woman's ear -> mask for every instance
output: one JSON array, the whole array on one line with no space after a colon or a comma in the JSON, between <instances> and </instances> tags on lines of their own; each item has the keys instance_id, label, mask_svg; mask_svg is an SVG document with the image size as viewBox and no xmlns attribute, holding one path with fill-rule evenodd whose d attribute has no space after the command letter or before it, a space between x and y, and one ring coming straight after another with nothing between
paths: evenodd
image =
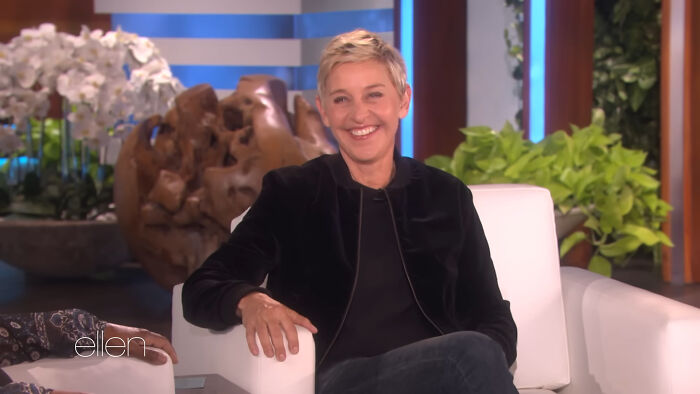
<instances>
[{"instance_id":1,"label":"woman's ear","mask_svg":"<svg viewBox=\"0 0 700 394\"><path fill-rule=\"evenodd\" d=\"M407 83L406 88L404 94L401 96L399 116L400 118L404 118L408 113L409 108L412 94L411 88Z\"/></svg>"},{"instance_id":2,"label":"woman's ear","mask_svg":"<svg viewBox=\"0 0 700 394\"><path fill-rule=\"evenodd\" d=\"M323 123L326 127L330 127L330 124L326 115L325 110L323 107L321 99L319 94L317 94L315 98L315 100L316 106L321 116Z\"/></svg>"}]
</instances>

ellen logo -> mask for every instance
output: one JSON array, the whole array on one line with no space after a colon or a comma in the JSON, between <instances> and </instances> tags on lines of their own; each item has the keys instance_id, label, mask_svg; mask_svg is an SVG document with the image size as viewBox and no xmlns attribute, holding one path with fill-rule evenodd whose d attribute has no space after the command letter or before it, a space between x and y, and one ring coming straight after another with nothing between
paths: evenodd
<instances>
[{"instance_id":1,"label":"ellen logo","mask_svg":"<svg viewBox=\"0 0 700 394\"><path fill-rule=\"evenodd\" d=\"M75 344L75 351L78 356L83 357L90 357L96 354L98 356L104 356L106 354L111 357L121 357L126 354L128 358L130 355L129 350L132 339L142 341L141 346L144 352L143 356L145 357L146 351L146 347L145 340L141 337L131 337L125 342L123 338L119 337L110 337L105 340L103 331L98 329L96 336L96 341L89 337L82 337L77 340ZM91 344L85 345L79 345L80 340L84 340ZM92 349L92 353L84 354L80 353L83 352ZM120 348L121 352L117 354Z\"/></svg>"}]
</instances>

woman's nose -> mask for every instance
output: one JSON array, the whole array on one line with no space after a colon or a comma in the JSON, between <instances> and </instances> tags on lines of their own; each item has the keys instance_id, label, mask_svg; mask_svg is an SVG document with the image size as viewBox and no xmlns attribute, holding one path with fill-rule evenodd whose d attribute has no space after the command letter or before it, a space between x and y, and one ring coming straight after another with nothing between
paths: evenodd
<instances>
[{"instance_id":1,"label":"woman's nose","mask_svg":"<svg viewBox=\"0 0 700 394\"><path fill-rule=\"evenodd\" d=\"M354 104L352 108L351 115L351 119L358 124L362 124L368 117L370 112L368 107L364 102L359 101Z\"/></svg>"}]
</instances>

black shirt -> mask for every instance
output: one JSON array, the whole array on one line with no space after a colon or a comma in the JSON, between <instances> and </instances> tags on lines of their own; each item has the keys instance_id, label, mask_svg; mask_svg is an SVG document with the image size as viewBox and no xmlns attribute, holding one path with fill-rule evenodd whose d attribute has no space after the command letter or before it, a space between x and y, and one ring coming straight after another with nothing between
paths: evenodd
<instances>
[{"instance_id":1,"label":"black shirt","mask_svg":"<svg viewBox=\"0 0 700 394\"><path fill-rule=\"evenodd\" d=\"M331 348L327 357L326 367L349 358L374 356L411 343L438 335L436 331L422 314L417 305L403 266L390 209L384 190L378 190L362 187L361 229L359 251L358 276L357 283L346 319L335 343Z\"/></svg>"}]
</instances>

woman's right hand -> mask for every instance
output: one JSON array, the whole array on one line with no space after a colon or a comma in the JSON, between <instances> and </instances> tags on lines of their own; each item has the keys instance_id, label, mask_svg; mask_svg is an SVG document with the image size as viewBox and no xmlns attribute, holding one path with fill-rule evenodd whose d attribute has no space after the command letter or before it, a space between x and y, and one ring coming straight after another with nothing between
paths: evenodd
<instances>
[{"instance_id":1,"label":"woman's right hand","mask_svg":"<svg viewBox=\"0 0 700 394\"><path fill-rule=\"evenodd\" d=\"M276 356L277 360L284 361L286 357L283 338L286 337L290 353L295 355L299 350L299 344L296 325L304 327L314 334L319 330L305 317L275 300L266 294L259 292L253 292L240 299L236 313L241 318L246 331L246 337L249 349L253 355L257 356L259 351L255 338L257 332L264 354L268 357Z\"/></svg>"}]
</instances>

